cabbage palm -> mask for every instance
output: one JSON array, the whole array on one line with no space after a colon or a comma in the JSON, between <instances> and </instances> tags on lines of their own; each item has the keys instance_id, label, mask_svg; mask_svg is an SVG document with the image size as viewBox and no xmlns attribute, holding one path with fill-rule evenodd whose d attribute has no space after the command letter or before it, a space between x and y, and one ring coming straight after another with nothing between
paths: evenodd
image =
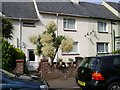
<instances>
[{"instance_id":1,"label":"cabbage palm","mask_svg":"<svg viewBox=\"0 0 120 90\"><path fill-rule=\"evenodd\" d=\"M71 44L70 42L69 44L69 40L65 36L61 35L57 36L55 32L57 28L55 23L54 22L50 22L46 27L47 30L42 33L43 34L38 36L40 37L36 37L34 36L30 37L30 41L34 44L36 45L35 53L38 55L42 55L50 57L51 61L51 65L52 64L57 52L58 52L59 47L61 47L62 50L67 51L67 52L72 50L72 47L69 46L73 46L73 41L70 37L71 41L70 39ZM63 41L64 41L68 42L67 46L71 48L64 49L64 47L65 46L61 45ZM64 42L63 44L65 44ZM36 42L38 43L35 43Z\"/></svg>"}]
</instances>

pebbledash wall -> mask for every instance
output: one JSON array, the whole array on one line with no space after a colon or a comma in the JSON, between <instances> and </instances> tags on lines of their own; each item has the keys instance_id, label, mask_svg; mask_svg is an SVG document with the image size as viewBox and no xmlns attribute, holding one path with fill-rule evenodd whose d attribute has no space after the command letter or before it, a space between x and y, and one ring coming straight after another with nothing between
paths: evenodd
<instances>
[{"instance_id":1,"label":"pebbledash wall","mask_svg":"<svg viewBox=\"0 0 120 90\"><path fill-rule=\"evenodd\" d=\"M61 58L63 58L63 61L68 61L69 58L71 58L75 59L75 57L79 57L96 56L98 54L97 51L97 42L101 42L108 43L108 49L109 51L107 52L111 52L112 50L112 38L111 33L112 29L117 29L116 25L113 26L111 30L111 22L109 20L95 19L87 18L83 18L68 16L60 16L56 17L55 15L39 14L43 17L44 21L44 25L48 25L46 24L50 22L50 21L54 21L57 22L58 19L58 23L55 24L57 24L58 28L57 31L58 35L63 35L71 37L75 42L78 42L77 51L73 53L62 53L60 49L57 55L59 55L56 57ZM63 19L65 18L69 18L74 19L76 20L75 27L76 25L76 29L73 31L68 30L64 30L63 25ZM106 28L108 32L109 33L99 33L98 30L98 21L105 22L106 22L107 26ZM94 32L91 34L90 34L93 30ZM86 34L88 33L89 35ZM57 61L56 59L55 61Z\"/></svg>"},{"instance_id":2,"label":"pebbledash wall","mask_svg":"<svg viewBox=\"0 0 120 90\"><path fill-rule=\"evenodd\" d=\"M58 54L57 54L59 58L63 58L64 61L68 61L69 58L73 58L74 59L76 57L80 57L93 56L97 55L97 42L105 42L109 43L109 52L113 51L112 50L111 43L112 38L111 35L111 22L106 20L94 19L90 19L74 17L67 17L68 18L72 18L76 20L76 28L75 32L73 31L64 31L63 26L63 18L67 18L65 17L67 16L59 16L58 19L58 31L57 29L58 35L63 35L71 37L75 42L78 42L78 48L77 52L72 53L68 54L67 53L65 54L63 53L59 50ZM40 59L39 57L35 55L35 61L29 61L29 55L28 50L33 50L35 49L35 45L32 44L29 39L32 35L38 35L42 33L45 29L43 25L40 25L40 22L35 22L36 27L26 27L22 26L22 44L26 44L24 45L26 46L22 45L21 49L25 52L26 56L27 63L29 68L29 70L36 70L39 64ZM107 34L99 33L98 32L98 21L103 21L107 22L107 28L108 32ZM44 19L44 25L48 25L46 24L50 22L51 21L55 21L56 23L56 17L51 15L47 15L41 14ZM14 24L13 24L15 29L13 42L14 44L15 45L17 41L16 41L19 36L19 30L18 26L19 22L14 22ZM93 31L95 32L88 36L86 34L91 32ZM115 26L114 28L116 28Z\"/></svg>"},{"instance_id":3,"label":"pebbledash wall","mask_svg":"<svg viewBox=\"0 0 120 90\"><path fill-rule=\"evenodd\" d=\"M28 26L23 26L23 22L25 22L26 21L21 21L13 20L14 29L15 29L13 36L14 37L12 41L10 41L11 43L20 48L18 41L18 40L20 37L20 29L21 31L21 42L22 40L21 48L24 52L26 55L26 59L29 71L30 70L37 70L37 69L39 65L39 61L40 63L41 58L35 55L35 60L29 60L29 51L33 51L35 49L35 45L32 44L29 39L31 36L36 35L36 36L40 34L45 30L46 30L45 26L51 21L54 21L56 24L58 28L56 32L57 32L58 35L63 35L71 37L74 41L78 43L76 52L72 53L62 53L60 49L56 57L61 58L63 58L63 61L68 62L69 57L70 58L73 58L75 61L75 57L80 57L95 56L98 54L97 51L97 43L108 43L108 52L112 52L113 50L113 41L112 43L113 38L111 32L112 34L112 30L118 30L118 22L116 25L112 25L112 28L111 25L111 20L98 19L94 18L84 18L75 16L57 15L48 14L40 13L39 19L41 20L37 21L31 21L27 20L30 22L34 22L35 24L36 25L32 27ZM75 30L65 30L63 26L63 20L64 18L71 19L75 19ZM107 33L99 33L98 30L98 24L99 20L101 22L106 22L107 26L106 27ZM57 60L58 59L54 60L57 61ZM118 34L117 32L116 35Z\"/></svg>"}]
</instances>

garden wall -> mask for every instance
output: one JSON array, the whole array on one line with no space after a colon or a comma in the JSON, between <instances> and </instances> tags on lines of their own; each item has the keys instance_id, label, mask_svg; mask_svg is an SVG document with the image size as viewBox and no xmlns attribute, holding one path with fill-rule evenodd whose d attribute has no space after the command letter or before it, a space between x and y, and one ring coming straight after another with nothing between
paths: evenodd
<instances>
[{"instance_id":1,"label":"garden wall","mask_svg":"<svg viewBox=\"0 0 120 90\"><path fill-rule=\"evenodd\" d=\"M76 64L69 64L69 66L67 67L59 67L58 64L53 64L52 67L49 65L48 60L41 60L41 62L39 64L39 69L38 67L39 75L40 77L46 79L46 80L50 79L54 79L63 78L71 77L75 76L76 72L76 66L77 68Z\"/></svg>"}]
</instances>

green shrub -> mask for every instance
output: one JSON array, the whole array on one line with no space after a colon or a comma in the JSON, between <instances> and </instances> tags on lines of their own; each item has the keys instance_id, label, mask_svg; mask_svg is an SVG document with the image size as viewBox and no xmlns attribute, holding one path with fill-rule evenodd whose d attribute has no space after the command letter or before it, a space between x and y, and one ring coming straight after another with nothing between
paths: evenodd
<instances>
[{"instance_id":1,"label":"green shrub","mask_svg":"<svg viewBox=\"0 0 120 90\"><path fill-rule=\"evenodd\" d=\"M7 41L6 40L2 40L2 68L9 71L14 70L16 66L16 59L24 59L25 57L25 53L24 55L23 51L19 50L21 49L16 48Z\"/></svg>"},{"instance_id":2,"label":"green shrub","mask_svg":"<svg viewBox=\"0 0 120 90\"><path fill-rule=\"evenodd\" d=\"M23 51L18 48L15 48L15 53L16 51L15 55L15 59L25 59L25 55Z\"/></svg>"},{"instance_id":3,"label":"green shrub","mask_svg":"<svg viewBox=\"0 0 120 90\"><path fill-rule=\"evenodd\" d=\"M120 54L120 50L115 50L117 51L113 51L112 54Z\"/></svg>"}]
</instances>

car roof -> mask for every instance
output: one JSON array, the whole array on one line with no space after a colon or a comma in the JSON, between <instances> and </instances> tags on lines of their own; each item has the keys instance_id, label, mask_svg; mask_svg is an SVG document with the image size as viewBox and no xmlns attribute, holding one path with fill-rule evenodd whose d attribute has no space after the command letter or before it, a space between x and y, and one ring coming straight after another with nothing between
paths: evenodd
<instances>
[{"instance_id":1,"label":"car roof","mask_svg":"<svg viewBox=\"0 0 120 90\"><path fill-rule=\"evenodd\" d=\"M120 56L120 54L116 54L118 55L110 55L98 56L96 56L100 58L111 57L115 57Z\"/></svg>"},{"instance_id":2,"label":"car roof","mask_svg":"<svg viewBox=\"0 0 120 90\"><path fill-rule=\"evenodd\" d=\"M112 54L108 55L103 55L97 56L99 55L95 56L91 56L86 58L100 58L113 57L118 57L119 56L120 58L120 54L115 54L111 55Z\"/></svg>"}]
</instances>

